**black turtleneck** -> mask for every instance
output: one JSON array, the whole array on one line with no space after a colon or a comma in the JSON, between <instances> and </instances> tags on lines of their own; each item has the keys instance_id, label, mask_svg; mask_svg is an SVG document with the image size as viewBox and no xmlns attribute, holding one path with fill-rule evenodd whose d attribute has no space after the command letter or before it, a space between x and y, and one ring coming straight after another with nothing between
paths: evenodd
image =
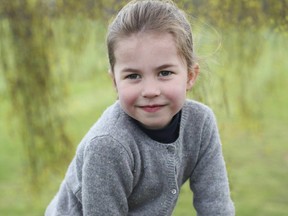
<instances>
[{"instance_id":1,"label":"black turtleneck","mask_svg":"<svg viewBox=\"0 0 288 216\"><path fill-rule=\"evenodd\" d=\"M146 128L141 124L137 121L135 120L136 123L142 131L146 134L152 139L159 142L164 143L171 143L175 141L178 137L179 133L179 129L181 116L181 111L174 116L169 124L163 128L159 129L148 129Z\"/></svg>"}]
</instances>

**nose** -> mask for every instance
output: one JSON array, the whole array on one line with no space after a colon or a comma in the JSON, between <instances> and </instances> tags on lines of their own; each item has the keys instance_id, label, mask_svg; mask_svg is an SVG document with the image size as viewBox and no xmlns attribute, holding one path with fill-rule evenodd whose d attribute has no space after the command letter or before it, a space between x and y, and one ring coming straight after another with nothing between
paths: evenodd
<instances>
[{"instance_id":1,"label":"nose","mask_svg":"<svg viewBox=\"0 0 288 216\"><path fill-rule=\"evenodd\" d=\"M160 87L158 83L157 85L157 81L150 80L146 80L143 84L142 91L141 95L146 98L153 98L159 96L161 93Z\"/></svg>"}]
</instances>

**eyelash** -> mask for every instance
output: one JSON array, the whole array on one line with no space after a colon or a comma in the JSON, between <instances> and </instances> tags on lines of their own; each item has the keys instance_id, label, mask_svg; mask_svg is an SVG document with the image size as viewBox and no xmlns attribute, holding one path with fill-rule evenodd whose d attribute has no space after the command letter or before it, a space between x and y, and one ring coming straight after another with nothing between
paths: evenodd
<instances>
[{"instance_id":1,"label":"eyelash","mask_svg":"<svg viewBox=\"0 0 288 216\"><path fill-rule=\"evenodd\" d=\"M170 76L172 73L171 71L160 71L159 76L163 77ZM163 74L163 73L165 73ZM165 75L164 75L165 74Z\"/></svg>"},{"instance_id":2,"label":"eyelash","mask_svg":"<svg viewBox=\"0 0 288 216\"><path fill-rule=\"evenodd\" d=\"M141 75L137 74L130 74L126 76L125 79L129 79L133 80L141 78ZM160 77L165 77L169 76L174 72L168 71L160 71L158 75Z\"/></svg>"},{"instance_id":3,"label":"eyelash","mask_svg":"<svg viewBox=\"0 0 288 216\"><path fill-rule=\"evenodd\" d=\"M134 80L135 79L139 79L140 75L138 74L130 74L128 75L124 78Z\"/></svg>"}]
</instances>

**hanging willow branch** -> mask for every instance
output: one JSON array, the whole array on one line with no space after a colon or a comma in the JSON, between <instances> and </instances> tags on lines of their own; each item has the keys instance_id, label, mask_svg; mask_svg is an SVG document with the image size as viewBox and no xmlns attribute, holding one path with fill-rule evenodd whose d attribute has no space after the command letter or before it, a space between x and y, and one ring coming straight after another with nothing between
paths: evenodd
<instances>
[{"instance_id":1,"label":"hanging willow branch","mask_svg":"<svg viewBox=\"0 0 288 216\"><path fill-rule=\"evenodd\" d=\"M6 16L8 29L2 29L10 32L10 38L12 46L2 47L1 55L8 54L2 58L4 67L4 73L7 87L8 87L15 113L20 120L21 132L27 156L28 165L33 182L36 183L41 175L48 170L55 170L64 159L69 156L69 152L71 145L68 137L65 131L65 125L63 116L61 112L61 108L63 104L65 81L60 79L60 75L55 72L55 53L53 49L53 32L51 28L51 20L45 12L38 1L20 0L22 1L7 1L4 10ZM10 59L7 56L11 51L13 54L13 64L9 64Z\"/></svg>"}]
</instances>

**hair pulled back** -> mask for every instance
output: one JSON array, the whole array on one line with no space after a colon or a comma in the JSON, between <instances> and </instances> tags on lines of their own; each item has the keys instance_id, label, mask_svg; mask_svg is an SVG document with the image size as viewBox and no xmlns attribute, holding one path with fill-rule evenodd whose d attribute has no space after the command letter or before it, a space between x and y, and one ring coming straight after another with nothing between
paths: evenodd
<instances>
[{"instance_id":1,"label":"hair pulled back","mask_svg":"<svg viewBox=\"0 0 288 216\"><path fill-rule=\"evenodd\" d=\"M169 33L173 36L179 55L185 59L189 70L191 70L194 63L193 43L191 27L189 22L186 17L186 14L176 6L176 4L169 0L133 0L124 7L123 7L109 26L106 40L107 44L108 54L111 72L113 72L116 61L114 53L118 41L134 34L143 32L164 33Z\"/></svg>"}]
</instances>

